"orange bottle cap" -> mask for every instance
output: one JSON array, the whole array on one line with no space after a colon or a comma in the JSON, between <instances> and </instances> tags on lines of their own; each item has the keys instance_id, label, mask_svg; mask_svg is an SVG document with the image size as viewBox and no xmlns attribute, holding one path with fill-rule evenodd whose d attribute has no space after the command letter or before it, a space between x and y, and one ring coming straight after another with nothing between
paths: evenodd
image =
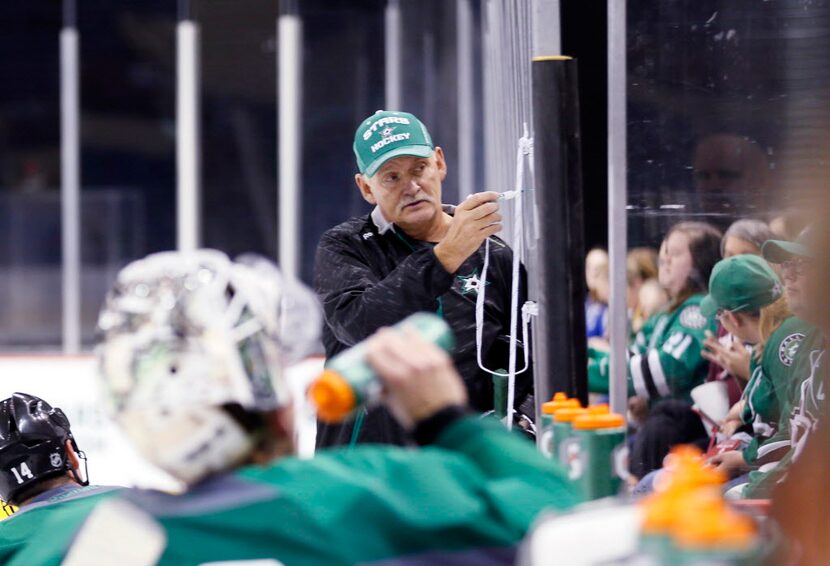
<instances>
[{"instance_id":1,"label":"orange bottle cap","mask_svg":"<svg viewBox=\"0 0 830 566\"><path fill-rule=\"evenodd\" d=\"M694 549L720 549L739 550L748 549L756 540L756 528L754 522L748 517L729 508L723 500L705 500L699 501L690 501L686 509L679 516L673 530L674 538L679 547Z\"/></svg>"},{"instance_id":2,"label":"orange bottle cap","mask_svg":"<svg viewBox=\"0 0 830 566\"><path fill-rule=\"evenodd\" d=\"M556 411L553 418L555 422L570 422L578 416L582 415L587 414L587 409L579 408L563 408L557 411Z\"/></svg>"},{"instance_id":3,"label":"orange bottle cap","mask_svg":"<svg viewBox=\"0 0 830 566\"><path fill-rule=\"evenodd\" d=\"M610 413L610 408L607 403L598 404L589 406L588 410L590 414L606 414Z\"/></svg>"},{"instance_id":4,"label":"orange bottle cap","mask_svg":"<svg viewBox=\"0 0 830 566\"><path fill-rule=\"evenodd\" d=\"M681 467L693 465L698 466L704 464L704 456L702 451L697 447L693 445L677 445L671 449L669 453L664 460L664 468L670 468Z\"/></svg>"},{"instance_id":5,"label":"orange bottle cap","mask_svg":"<svg viewBox=\"0 0 830 566\"><path fill-rule=\"evenodd\" d=\"M350 385L341 375L327 368L311 385L308 390L308 397L317 408L317 415L323 421L329 423L336 423L343 420L356 408L357 400L354 392Z\"/></svg>"},{"instance_id":6,"label":"orange bottle cap","mask_svg":"<svg viewBox=\"0 0 830 566\"><path fill-rule=\"evenodd\" d=\"M673 525L678 513L680 509L679 503L676 498L662 496L652 495L643 500L642 504L643 516L641 528L644 533L651 534L656 534L668 532Z\"/></svg>"},{"instance_id":7,"label":"orange bottle cap","mask_svg":"<svg viewBox=\"0 0 830 566\"><path fill-rule=\"evenodd\" d=\"M690 446L679 446L674 448L664 461L663 471L654 479L654 493L643 501L644 518L642 527L644 532L657 533L671 533L676 536L686 531L684 542L687 546L702 548L718 548L719 540L734 541L723 547L735 548L738 541L746 541L748 537L745 523L741 524L741 518L735 518L736 513L725 506L720 484L726 479L721 472L707 466L700 450ZM721 532L729 528L723 522L739 524L734 540ZM705 522L707 526L697 526Z\"/></svg>"},{"instance_id":8,"label":"orange bottle cap","mask_svg":"<svg viewBox=\"0 0 830 566\"><path fill-rule=\"evenodd\" d=\"M566 393L562 392L556 392L552 398L551 400L554 401L564 401L568 399L568 397Z\"/></svg>"},{"instance_id":9,"label":"orange bottle cap","mask_svg":"<svg viewBox=\"0 0 830 566\"><path fill-rule=\"evenodd\" d=\"M552 415L562 409L569 408L580 408L580 402L576 399L565 399L567 400L551 401L543 403L542 408L542 413Z\"/></svg>"},{"instance_id":10,"label":"orange bottle cap","mask_svg":"<svg viewBox=\"0 0 830 566\"><path fill-rule=\"evenodd\" d=\"M703 454L696 446L682 445L673 448L664 461L664 473L659 475L654 482L655 491L665 491L673 489L706 486L717 486L725 482L727 478L724 473L712 467L706 466Z\"/></svg>"},{"instance_id":11,"label":"orange bottle cap","mask_svg":"<svg viewBox=\"0 0 830 566\"><path fill-rule=\"evenodd\" d=\"M672 532L680 519L694 503L704 500L720 500L722 496L719 488L690 488L684 487L664 492L656 492L645 498L642 503L643 517L642 530L648 534Z\"/></svg>"},{"instance_id":12,"label":"orange bottle cap","mask_svg":"<svg viewBox=\"0 0 830 566\"><path fill-rule=\"evenodd\" d=\"M724 473L713 468L700 468L698 469L691 469L679 470L671 474L669 481L671 486L685 486L692 487L719 486L725 482L727 478ZM655 489L666 487L664 486L658 486L655 482Z\"/></svg>"},{"instance_id":13,"label":"orange bottle cap","mask_svg":"<svg viewBox=\"0 0 830 566\"><path fill-rule=\"evenodd\" d=\"M589 413L577 416L573 420L572 426L576 430L592 430L616 428L620 428L625 426L625 418L621 415L612 413L604 414L591 414L588 408Z\"/></svg>"}]
</instances>

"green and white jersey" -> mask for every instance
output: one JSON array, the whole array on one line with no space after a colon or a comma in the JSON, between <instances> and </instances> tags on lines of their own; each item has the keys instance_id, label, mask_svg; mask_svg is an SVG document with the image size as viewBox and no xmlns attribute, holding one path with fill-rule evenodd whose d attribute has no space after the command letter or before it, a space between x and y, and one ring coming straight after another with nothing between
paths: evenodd
<instances>
[{"instance_id":1,"label":"green and white jersey","mask_svg":"<svg viewBox=\"0 0 830 566\"><path fill-rule=\"evenodd\" d=\"M744 423L753 427L753 441L743 450L744 458L749 465L754 464L759 446L776 432L783 411L787 412L788 402L787 397L792 377L793 367L798 349L811 328L807 323L795 317L789 317L768 337L761 359L753 355L750 362L750 379L743 393L745 403L742 419Z\"/></svg>"},{"instance_id":2,"label":"green and white jersey","mask_svg":"<svg viewBox=\"0 0 830 566\"><path fill-rule=\"evenodd\" d=\"M790 464L797 458L810 435L817 425L819 419L826 409L825 389L827 377L827 364L825 360L825 340L819 329L809 328L796 353L792 367L791 378L786 387L786 400L781 405L781 413L777 430L774 435L758 446L755 459L755 465L775 464L771 470L751 472L749 484L744 491L744 497L769 497L776 483L785 476Z\"/></svg>"},{"instance_id":3,"label":"green and white jersey","mask_svg":"<svg viewBox=\"0 0 830 566\"><path fill-rule=\"evenodd\" d=\"M628 367L628 385L629 395L639 395L653 402L660 399L671 398L690 400L690 390L704 381L708 370L708 364L701 355L706 330L713 332L717 329L714 319L708 319L701 313L699 305L704 295L694 295L672 312L663 311L652 316L637 334L629 348ZM589 392L608 393L608 354L592 350L589 354Z\"/></svg>"},{"instance_id":4,"label":"green and white jersey","mask_svg":"<svg viewBox=\"0 0 830 566\"><path fill-rule=\"evenodd\" d=\"M824 341L822 338L822 348L811 352L810 361L810 371L808 377L800 385L796 404L790 422L790 436L793 453L793 459L797 459L811 434L815 430L820 419L826 410L826 367Z\"/></svg>"},{"instance_id":5,"label":"green and white jersey","mask_svg":"<svg viewBox=\"0 0 830 566\"><path fill-rule=\"evenodd\" d=\"M664 320L668 318L669 314L664 310L654 314L645 321L639 331L631 335L631 348L642 351L648 348L651 343L652 337L656 329L661 329L665 323Z\"/></svg>"},{"instance_id":6,"label":"green and white jersey","mask_svg":"<svg viewBox=\"0 0 830 566\"><path fill-rule=\"evenodd\" d=\"M517 544L542 509L568 509L581 499L560 469L538 453L534 445L494 424L469 416L450 424L430 447L415 450L376 445L322 451L310 461L285 457L266 467L250 467L205 481L182 496L133 490L120 497L161 528L163 552L156 563L165 566L195 566L215 563L288 565L393 564L489 563L495 560L513 561ZM75 521L68 536L59 539L42 532L7 565L59 564L73 542L72 553L79 553L85 539L97 542L92 549L99 561L109 539L108 526L96 518L96 510L83 524ZM113 540L114 550L119 551L119 540Z\"/></svg>"}]
</instances>

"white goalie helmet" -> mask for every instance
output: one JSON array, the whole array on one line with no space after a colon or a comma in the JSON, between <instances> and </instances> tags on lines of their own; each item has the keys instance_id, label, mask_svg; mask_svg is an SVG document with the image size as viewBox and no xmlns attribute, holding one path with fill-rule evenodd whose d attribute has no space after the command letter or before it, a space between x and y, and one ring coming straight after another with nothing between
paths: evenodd
<instances>
[{"instance_id":1,"label":"white goalie helmet","mask_svg":"<svg viewBox=\"0 0 830 566\"><path fill-rule=\"evenodd\" d=\"M323 317L314 294L304 284L284 278L272 262L256 256L243 256L232 262L224 253L212 249L189 252L161 252L136 261L122 269L99 315L98 361L109 409L131 440L150 461L185 483L193 483L206 476L232 467L248 457L255 444L248 432L222 406L237 405L252 412L263 412L287 406L292 401L283 368L311 352L317 346Z\"/></svg>"}]
</instances>

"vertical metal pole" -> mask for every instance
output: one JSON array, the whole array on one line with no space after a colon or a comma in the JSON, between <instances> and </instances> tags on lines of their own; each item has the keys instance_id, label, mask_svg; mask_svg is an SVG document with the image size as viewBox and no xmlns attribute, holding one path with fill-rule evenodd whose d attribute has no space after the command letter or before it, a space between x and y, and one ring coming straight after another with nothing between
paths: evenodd
<instances>
[{"instance_id":1,"label":"vertical metal pole","mask_svg":"<svg viewBox=\"0 0 830 566\"><path fill-rule=\"evenodd\" d=\"M300 191L302 160L302 134L301 127L302 105L302 22L296 2L284 1L278 23L278 63L277 68L278 86L278 173L279 263L282 270L289 277L299 278L300 272L299 258L301 235L301 208Z\"/></svg>"},{"instance_id":2,"label":"vertical metal pole","mask_svg":"<svg viewBox=\"0 0 830 566\"><path fill-rule=\"evenodd\" d=\"M547 401L554 392L562 391L579 398L584 404L587 400L587 344L585 338L585 299L584 236L579 100L577 62L569 56L534 57L532 87L535 177L534 190L539 216L546 220L540 223L537 261L539 284L537 334L534 344L545 346L534 354L536 390L539 401Z\"/></svg>"},{"instance_id":3,"label":"vertical metal pole","mask_svg":"<svg viewBox=\"0 0 830 566\"><path fill-rule=\"evenodd\" d=\"M482 57L484 138L483 142L484 156L484 170L483 187L493 187L498 186L495 182L496 178L495 165L496 158L495 145L497 137L496 88L496 68L497 62L496 51L496 37L495 6L491 0L482 0L481 13L482 41Z\"/></svg>"},{"instance_id":4,"label":"vertical metal pole","mask_svg":"<svg viewBox=\"0 0 830 566\"><path fill-rule=\"evenodd\" d=\"M559 0L533 0L531 7L532 21L531 51L534 58L539 57L554 56L561 53L561 21ZM534 372L534 387L536 394L536 423L541 423L542 416L541 409L543 403L550 399L556 388L549 374L543 373L547 371L553 372L557 370L550 367L550 346L546 337L549 324L537 316L534 322L532 336ZM548 298L542 298L548 277L543 273L546 260L543 249L546 243L533 241L534 253L530 254L527 265L528 277L528 297L538 304L540 315L550 302ZM541 189L539 183L535 182L531 198L533 203L530 213L536 216L540 198L539 193ZM542 443L542 436L538 435L537 442ZM539 112L538 108L532 107L533 113ZM539 236L532 234L531 238Z\"/></svg>"},{"instance_id":5,"label":"vertical metal pole","mask_svg":"<svg viewBox=\"0 0 830 566\"><path fill-rule=\"evenodd\" d=\"M401 70L402 60L402 25L400 0L388 0L385 10L385 100L386 110L402 110L402 74Z\"/></svg>"},{"instance_id":6,"label":"vertical metal pole","mask_svg":"<svg viewBox=\"0 0 830 566\"><path fill-rule=\"evenodd\" d=\"M63 28L60 33L60 85L61 107L61 206L62 228L62 344L64 353L72 354L80 352L81 342L80 317L81 300L80 293L81 261L80 236L80 136L79 59L79 37L76 25L76 5L74 0L63 0Z\"/></svg>"},{"instance_id":7,"label":"vertical metal pole","mask_svg":"<svg viewBox=\"0 0 830 566\"><path fill-rule=\"evenodd\" d=\"M626 128L627 102L626 2L622 0L608 0L608 169L608 205L610 273L610 303L609 310L611 349L609 384L611 410L625 416L627 407L627 362L626 349L628 333L626 264L627 246L627 134Z\"/></svg>"},{"instance_id":8,"label":"vertical metal pole","mask_svg":"<svg viewBox=\"0 0 830 566\"><path fill-rule=\"evenodd\" d=\"M177 247L181 252L197 249L200 244L200 115L199 92L199 27L191 18L189 1L183 0L179 4L179 14L180 20L177 27L177 64L176 121L177 139L176 152L177 174Z\"/></svg>"},{"instance_id":9,"label":"vertical metal pole","mask_svg":"<svg viewBox=\"0 0 830 566\"><path fill-rule=\"evenodd\" d=\"M457 33L456 37L457 47L457 64L458 144L459 149L458 172L459 202L464 200L475 191L475 159L474 155L475 139L474 105L473 44L473 19L472 0L457 0Z\"/></svg>"},{"instance_id":10,"label":"vertical metal pole","mask_svg":"<svg viewBox=\"0 0 830 566\"><path fill-rule=\"evenodd\" d=\"M532 5L532 49L534 57L548 56L561 54L561 31L560 0L533 0Z\"/></svg>"}]
</instances>

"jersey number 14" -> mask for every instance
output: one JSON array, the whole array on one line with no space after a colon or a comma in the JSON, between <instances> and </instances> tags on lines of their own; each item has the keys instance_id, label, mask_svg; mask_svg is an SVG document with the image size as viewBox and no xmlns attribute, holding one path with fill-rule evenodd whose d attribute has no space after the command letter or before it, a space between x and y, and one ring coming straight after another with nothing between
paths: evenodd
<instances>
[{"instance_id":1,"label":"jersey number 14","mask_svg":"<svg viewBox=\"0 0 830 566\"><path fill-rule=\"evenodd\" d=\"M27 464L24 462L17 467L12 467L10 468L18 484L23 484L25 480L24 481L24 477L29 479L33 479L33 475Z\"/></svg>"}]
</instances>

